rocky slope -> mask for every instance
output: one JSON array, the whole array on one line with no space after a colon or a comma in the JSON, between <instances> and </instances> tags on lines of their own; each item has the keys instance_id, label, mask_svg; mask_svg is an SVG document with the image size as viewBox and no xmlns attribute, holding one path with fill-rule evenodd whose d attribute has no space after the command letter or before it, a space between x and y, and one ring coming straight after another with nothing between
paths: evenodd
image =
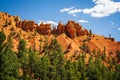
<instances>
[{"instance_id":1,"label":"rocky slope","mask_svg":"<svg viewBox=\"0 0 120 80\"><path fill-rule=\"evenodd\" d=\"M74 55L75 56L79 55L77 54L81 52L82 52L80 48L83 44L84 42L90 49L90 51L91 55L94 50L100 50L98 51L103 52L105 48L106 50L106 55L108 56L110 55L114 57L116 56L116 51L119 50L120 50L120 42L116 42L115 43L114 38L108 38L94 34L90 34L88 30L87 29L83 29L82 26L77 23L73 21L68 21L68 23L66 24L62 24L62 22L59 23L57 27L53 27L53 30L51 24L46 24L42 23L39 25L37 24L33 21L23 20L23 21L17 16L12 16L6 13L0 12L0 31L2 31L3 30L8 40L9 35L12 34L13 36L13 48L17 53L17 50L19 42L19 37L25 39L28 48L31 47L32 47L37 51L41 53L41 52L46 41L47 41L49 44L52 38L56 38L59 43L60 45L61 43L63 53L67 54L68 58L69 58ZM89 57L89 54L88 55Z\"/></svg>"}]
</instances>

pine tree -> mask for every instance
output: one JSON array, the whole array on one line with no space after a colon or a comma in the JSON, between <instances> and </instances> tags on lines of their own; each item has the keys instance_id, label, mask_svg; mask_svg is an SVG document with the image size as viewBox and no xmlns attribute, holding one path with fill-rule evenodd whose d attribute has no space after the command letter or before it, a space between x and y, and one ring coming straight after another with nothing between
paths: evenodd
<instances>
[{"instance_id":1,"label":"pine tree","mask_svg":"<svg viewBox=\"0 0 120 80\"><path fill-rule=\"evenodd\" d=\"M38 74L39 76L37 69L36 68L40 67L41 62L39 60L39 56L37 52L35 52L30 46L29 53L29 69L30 67L29 76L33 79L34 78L38 78L39 77Z\"/></svg>"},{"instance_id":2,"label":"pine tree","mask_svg":"<svg viewBox=\"0 0 120 80\"><path fill-rule=\"evenodd\" d=\"M16 53L12 51L12 47L10 46L12 46L8 40L7 44L6 42L4 48L2 51L1 53L0 51L0 64L1 62L0 67L0 80L17 80L19 77L19 73L20 65L16 54L14 54Z\"/></svg>"},{"instance_id":3,"label":"pine tree","mask_svg":"<svg viewBox=\"0 0 120 80\"><path fill-rule=\"evenodd\" d=\"M91 52L89 46L85 44L87 43L83 42L82 46L79 48L83 51L81 52L90 53Z\"/></svg>"},{"instance_id":4,"label":"pine tree","mask_svg":"<svg viewBox=\"0 0 120 80\"><path fill-rule=\"evenodd\" d=\"M28 50L26 48L26 44L25 40L21 39L18 46L18 55L19 61L21 64L21 68L23 71L22 79L25 80L29 79L29 73L28 75L29 71L29 60L28 62L29 58Z\"/></svg>"},{"instance_id":5,"label":"pine tree","mask_svg":"<svg viewBox=\"0 0 120 80\"><path fill-rule=\"evenodd\" d=\"M49 75L49 68L50 64L49 60L47 56L43 56L41 59L42 64L40 68L41 68L41 72L40 70L41 73L40 80L49 80L48 73Z\"/></svg>"},{"instance_id":6,"label":"pine tree","mask_svg":"<svg viewBox=\"0 0 120 80\"><path fill-rule=\"evenodd\" d=\"M116 52L116 57L118 60L119 62L120 60L120 51L118 49Z\"/></svg>"},{"instance_id":7,"label":"pine tree","mask_svg":"<svg viewBox=\"0 0 120 80\"><path fill-rule=\"evenodd\" d=\"M113 76L114 80L120 80L120 64L116 64L115 67L115 72Z\"/></svg>"},{"instance_id":8,"label":"pine tree","mask_svg":"<svg viewBox=\"0 0 120 80\"><path fill-rule=\"evenodd\" d=\"M84 71L86 71L85 58L85 54L83 52L81 57L79 54L78 61L78 70L80 74L81 72L81 76L80 79L85 80L86 78L86 74L88 74Z\"/></svg>"},{"instance_id":9,"label":"pine tree","mask_svg":"<svg viewBox=\"0 0 120 80\"><path fill-rule=\"evenodd\" d=\"M106 59L106 49L105 46L102 54L102 60L105 61Z\"/></svg>"},{"instance_id":10,"label":"pine tree","mask_svg":"<svg viewBox=\"0 0 120 80\"><path fill-rule=\"evenodd\" d=\"M67 80L75 80L75 72L73 64L70 60L67 60L66 63L65 67L66 71Z\"/></svg>"},{"instance_id":11,"label":"pine tree","mask_svg":"<svg viewBox=\"0 0 120 80\"><path fill-rule=\"evenodd\" d=\"M3 45L4 47L3 42L5 41L6 37L3 31L1 31L0 34L0 52L2 52L2 49L4 48Z\"/></svg>"},{"instance_id":12,"label":"pine tree","mask_svg":"<svg viewBox=\"0 0 120 80\"><path fill-rule=\"evenodd\" d=\"M93 63L93 56L91 55L88 62L87 72L87 76L88 76L90 80L94 79L94 74L95 76L94 72L94 69L95 67Z\"/></svg>"},{"instance_id":13,"label":"pine tree","mask_svg":"<svg viewBox=\"0 0 120 80\"><path fill-rule=\"evenodd\" d=\"M48 45L48 41L46 35L45 38L45 43L43 49L42 53L43 52L44 52L46 56L47 55L49 54Z\"/></svg>"},{"instance_id":14,"label":"pine tree","mask_svg":"<svg viewBox=\"0 0 120 80\"><path fill-rule=\"evenodd\" d=\"M50 61L51 66L50 67L51 71L50 69L51 73L52 79L59 80L60 78L61 75L62 77L62 73L61 73L63 69L64 60L63 59L63 54L61 48L61 47L58 43L56 39L52 39L54 40L51 40L51 42L49 46L48 47L49 52L48 56ZM53 74L54 74L54 75L53 76Z\"/></svg>"},{"instance_id":15,"label":"pine tree","mask_svg":"<svg viewBox=\"0 0 120 80\"><path fill-rule=\"evenodd\" d=\"M97 52L98 55L94 63L95 66L94 71L95 74L94 79L101 80L102 80L102 69L103 65L102 60L100 55L100 51Z\"/></svg>"},{"instance_id":16,"label":"pine tree","mask_svg":"<svg viewBox=\"0 0 120 80\"><path fill-rule=\"evenodd\" d=\"M26 43L24 39L22 39L19 41L18 50L18 58L21 58L26 50L26 46L25 48L26 44Z\"/></svg>"},{"instance_id":17,"label":"pine tree","mask_svg":"<svg viewBox=\"0 0 120 80\"><path fill-rule=\"evenodd\" d=\"M89 34L92 35L92 32L90 28Z\"/></svg>"}]
</instances>

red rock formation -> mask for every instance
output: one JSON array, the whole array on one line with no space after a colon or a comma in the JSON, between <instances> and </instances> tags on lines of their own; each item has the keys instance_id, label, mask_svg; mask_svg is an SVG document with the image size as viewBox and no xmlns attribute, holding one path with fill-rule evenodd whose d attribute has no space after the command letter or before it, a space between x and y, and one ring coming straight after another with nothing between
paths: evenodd
<instances>
[{"instance_id":1,"label":"red rock formation","mask_svg":"<svg viewBox=\"0 0 120 80\"><path fill-rule=\"evenodd\" d=\"M18 16L14 16L15 19L13 20L16 22L16 26L19 28L23 27L22 26L22 22Z\"/></svg>"},{"instance_id":2,"label":"red rock formation","mask_svg":"<svg viewBox=\"0 0 120 80\"><path fill-rule=\"evenodd\" d=\"M37 27L37 32L44 35L48 35L51 34L51 24L45 24L41 23L40 26Z\"/></svg>"},{"instance_id":3,"label":"red rock formation","mask_svg":"<svg viewBox=\"0 0 120 80\"><path fill-rule=\"evenodd\" d=\"M37 27L37 25L34 21L30 21L24 20L25 21L20 21L18 17L16 17L15 20L16 21L16 25L18 28L22 28L22 30L29 31L27 30L32 31Z\"/></svg>"},{"instance_id":4,"label":"red rock formation","mask_svg":"<svg viewBox=\"0 0 120 80\"><path fill-rule=\"evenodd\" d=\"M53 27L52 34L57 34L57 28L55 27Z\"/></svg>"},{"instance_id":5,"label":"red rock formation","mask_svg":"<svg viewBox=\"0 0 120 80\"><path fill-rule=\"evenodd\" d=\"M58 25L57 30L59 34L66 32L65 31L65 27L62 23L61 21Z\"/></svg>"},{"instance_id":6,"label":"red rock formation","mask_svg":"<svg viewBox=\"0 0 120 80\"><path fill-rule=\"evenodd\" d=\"M110 40L114 42L115 41L114 38L110 38L106 37L104 38Z\"/></svg>"},{"instance_id":7,"label":"red rock formation","mask_svg":"<svg viewBox=\"0 0 120 80\"><path fill-rule=\"evenodd\" d=\"M116 40L114 38L110 38L112 39L110 40L114 42Z\"/></svg>"},{"instance_id":8,"label":"red rock formation","mask_svg":"<svg viewBox=\"0 0 120 80\"><path fill-rule=\"evenodd\" d=\"M61 24L63 23L61 22L60 21L56 29L56 26L55 28L54 26L52 31L51 26L50 24L45 24L41 23L39 27L34 21L26 21L28 20L21 21L19 17L15 17L15 19L14 19L16 23L16 25L18 28L22 28L23 30L28 31L28 30L33 31L35 29L37 29L37 32L44 35L47 35L52 33L53 34L59 34L64 33L69 36L69 37L73 39L74 38L77 36L80 37L78 36L88 35L88 31L87 30L83 30L82 27L83 26L81 26L77 23L76 23L73 21L67 21L69 22L65 25Z\"/></svg>"},{"instance_id":9,"label":"red rock formation","mask_svg":"<svg viewBox=\"0 0 120 80\"><path fill-rule=\"evenodd\" d=\"M16 21L16 25L18 28L22 28L22 21L18 21L17 23Z\"/></svg>"},{"instance_id":10,"label":"red rock formation","mask_svg":"<svg viewBox=\"0 0 120 80\"><path fill-rule=\"evenodd\" d=\"M67 35L71 38L75 38L76 36L76 29L75 31L74 26L72 22L73 21L68 21L68 22L65 27L65 31Z\"/></svg>"},{"instance_id":11,"label":"red rock formation","mask_svg":"<svg viewBox=\"0 0 120 80\"><path fill-rule=\"evenodd\" d=\"M82 30L84 31L84 35L89 35L89 33L87 29Z\"/></svg>"},{"instance_id":12,"label":"red rock formation","mask_svg":"<svg viewBox=\"0 0 120 80\"><path fill-rule=\"evenodd\" d=\"M118 43L119 46L120 44L120 42L116 42Z\"/></svg>"},{"instance_id":13,"label":"red rock formation","mask_svg":"<svg viewBox=\"0 0 120 80\"><path fill-rule=\"evenodd\" d=\"M28 21L24 20L23 22L22 20L22 27L21 28L26 31L31 30L29 31L33 31L37 26L37 24L33 21Z\"/></svg>"},{"instance_id":14,"label":"red rock formation","mask_svg":"<svg viewBox=\"0 0 120 80\"><path fill-rule=\"evenodd\" d=\"M74 22L75 21L70 21L65 25L64 26L61 22L58 26L59 26L57 30L55 26L55 29L54 27L52 32L55 32L52 34L59 32L63 32L66 34L57 35L59 36L52 35L48 35L49 34L51 34L51 28L50 24L40 24L40 26L39 26L32 21L21 21L19 17L15 16L11 16L6 13L0 12L0 17L1 15L0 22L0 30L3 30L6 36L6 40L5 43L7 40L9 35L13 30L10 29L14 26L15 29L14 30L15 33L13 35L13 47L16 52L17 52L18 45L19 41L19 36L23 39L25 39L27 44L26 48L27 47L33 46L34 40L36 44L36 46L35 47L37 51L40 51L40 45L36 43L39 43L41 40L42 47L41 45L41 49L43 48L45 40L43 35L36 34L36 36L32 35L35 33L31 33L27 32L26 31L36 29L41 34L47 34L47 36L48 42L49 43L52 38L56 38L59 43L62 47L62 51L65 52L66 52L66 50L70 51L67 53L69 58L77 53L81 53L79 47L80 46L83 44L83 40L88 45L91 51L97 50L104 51L104 48L106 48L106 55L108 58L110 54L110 59L112 55L114 59L116 56L116 51L119 50L120 50L120 42L118 42L114 41L114 38L108 37L108 38L101 36L93 34L94 37L84 36L82 35L88 35L88 31L83 29L82 28L79 24ZM6 20L8 20L10 22L8 26L6 27L2 27L6 24ZM27 30L25 31L23 31L20 29L16 29L19 27L25 30ZM76 36L82 36L78 38L76 38L75 38ZM76 39L70 39L73 38L74 38ZM20 34L20 35L18 34L19 32ZM68 36L65 35L67 34ZM69 36L70 38L67 37Z\"/></svg>"},{"instance_id":15,"label":"red rock formation","mask_svg":"<svg viewBox=\"0 0 120 80\"><path fill-rule=\"evenodd\" d=\"M63 24L60 22L58 25L57 29L59 33L60 32L61 33L62 32Z\"/></svg>"},{"instance_id":16,"label":"red rock formation","mask_svg":"<svg viewBox=\"0 0 120 80\"><path fill-rule=\"evenodd\" d=\"M85 35L84 34L84 32L80 29L79 28L76 32L78 37L81 36Z\"/></svg>"},{"instance_id":17,"label":"red rock formation","mask_svg":"<svg viewBox=\"0 0 120 80\"><path fill-rule=\"evenodd\" d=\"M82 30L82 26L80 25L78 24L80 23L75 23L73 20L72 24L73 24L75 29L78 30Z\"/></svg>"},{"instance_id":18,"label":"red rock formation","mask_svg":"<svg viewBox=\"0 0 120 80\"><path fill-rule=\"evenodd\" d=\"M74 39L76 36L76 29L72 28L70 28L67 30L67 34L70 38Z\"/></svg>"},{"instance_id":19,"label":"red rock formation","mask_svg":"<svg viewBox=\"0 0 120 80\"><path fill-rule=\"evenodd\" d=\"M71 38L75 38L76 36L80 37L78 36L88 35L88 31L85 29L84 31L82 28L79 24L74 22L75 21L68 21L68 22L65 27L65 33Z\"/></svg>"}]
</instances>

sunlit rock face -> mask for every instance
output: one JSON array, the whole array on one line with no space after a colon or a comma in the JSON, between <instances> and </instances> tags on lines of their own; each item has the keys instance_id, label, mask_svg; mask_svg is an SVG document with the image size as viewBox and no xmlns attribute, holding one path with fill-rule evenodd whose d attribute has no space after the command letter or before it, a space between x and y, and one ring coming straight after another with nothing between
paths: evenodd
<instances>
[{"instance_id":1,"label":"sunlit rock face","mask_svg":"<svg viewBox=\"0 0 120 80\"><path fill-rule=\"evenodd\" d=\"M51 30L52 32L51 28L51 24L45 24L41 23L37 28L37 32L40 34L47 35L51 34Z\"/></svg>"}]
</instances>

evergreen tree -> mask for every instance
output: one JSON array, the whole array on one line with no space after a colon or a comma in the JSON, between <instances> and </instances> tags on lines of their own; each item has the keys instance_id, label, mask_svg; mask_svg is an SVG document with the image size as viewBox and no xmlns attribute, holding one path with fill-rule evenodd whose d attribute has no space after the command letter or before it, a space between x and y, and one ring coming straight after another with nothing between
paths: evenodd
<instances>
[{"instance_id":1,"label":"evergreen tree","mask_svg":"<svg viewBox=\"0 0 120 80\"><path fill-rule=\"evenodd\" d=\"M21 68L23 71L22 79L24 80L28 80L29 78L29 73L28 75L29 71L29 57L28 50L26 48L26 44L25 40L21 39L18 46L18 55L19 61L21 65Z\"/></svg>"},{"instance_id":2,"label":"evergreen tree","mask_svg":"<svg viewBox=\"0 0 120 80\"><path fill-rule=\"evenodd\" d=\"M19 77L19 73L20 65L16 54L14 54L16 53L12 51L12 47L10 46L12 46L9 41L5 44L4 51L3 49L1 53L0 51L0 64L1 62L0 67L0 80L17 80Z\"/></svg>"},{"instance_id":3,"label":"evergreen tree","mask_svg":"<svg viewBox=\"0 0 120 80\"><path fill-rule=\"evenodd\" d=\"M41 66L40 64L42 63L39 61L39 56L37 52L35 52L30 46L29 53L29 76L33 79L34 78L38 78L39 76L39 72L38 74L37 68Z\"/></svg>"},{"instance_id":4,"label":"evergreen tree","mask_svg":"<svg viewBox=\"0 0 120 80\"><path fill-rule=\"evenodd\" d=\"M116 58L117 58L119 62L120 60L120 51L118 49L116 53Z\"/></svg>"},{"instance_id":5,"label":"evergreen tree","mask_svg":"<svg viewBox=\"0 0 120 80\"><path fill-rule=\"evenodd\" d=\"M22 39L19 41L18 50L18 58L21 58L23 55L25 51L26 53L26 43L24 39Z\"/></svg>"},{"instance_id":6,"label":"evergreen tree","mask_svg":"<svg viewBox=\"0 0 120 80\"><path fill-rule=\"evenodd\" d=\"M85 44L87 43L83 42L82 46L79 48L83 51L81 52L90 53L91 52L89 46Z\"/></svg>"},{"instance_id":7,"label":"evergreen tree","mask_svg":"<svg viewBox=\"0 0 120 80\"><path fill-rule=\"evenodd\" d=\"M92 35L92 32L90 28L89 34Z\"/></svg>"},{"instance_id":8,"label":"evergreen tree","mask_svg":"<svg viewBox=\"0 0 120 80\"><path fill-rule=\"evenodd\" d=\"M96 60L95 58L94 66L95 66L94 70L95 74L94 78L97 80L101 80L105 78L106 79L103 74L105 69L104 70L105 67L103 63L101 58L100 51L98 51L97 54L98 54Z\"/></svg>"},{"instance_id":9,"label":"evergreen tree","mask_svg":"<svg viewBox=\"0 0 120 80\"><path fill-rule=\"evenodd\" d=\"M73 64L70 60L67 60L66 63L66 67L65 65L66 72L67 80L75 80L76 79L75 74L76 76Z\"/></svg>"},{"instance_id":10,"label":"evergreen tree","mask_svg":"<svg viewBox=\"0 0 120 80\"><path fill-rule=\"evenodd\" d=\"M74 61L73 63L74 69L75 75L74 73L75 79L73 80L80 80L81 78L81 72L78 71L78 63Z\"/></svg>"},{"instance_id":11,"label":"evergreen tree","mask_svg":"<svg viewBox=\"0 0 120 80\"><path fill-rule=\"evenodd\" d=\"M106 59L106 49L105 46L102 54L102 60L105 61Z\"/></svg>"},{"instance_id":12,"label":"evergreen tree","mask_svg":"<svg viewBox=\"0 0 120 80\"><path fill-rule=\"evenodd\" d=\"M87 75L86 71L85 58L85 54L83 52L81 57L79 54L78 61L78 70L80 74L81 72L81 77L80 78L81 80L85 80L86 78L86 73Z\"/></svg>"},{"instance_id":13,"label":"evergreen tree","mask_svg":"<svg viewBox=\"0 0 120 80\"><path fill-rule=\"evenodd\" d=\"M6 38L6 37L3 31L1 31L0 34L0 52L2 52L2 50L4 47L3 41L4 42Z\"/></svg>"},{"instance_id":14,"label":"evergreen tree","mask_svg":"<svg viewBox=\"0 0 120 80\"><path fill-rule=\"evenodd\" d=\"M93 56L91 55L88 62L87 72L87 76L88 76L90 80L94 79L94 74L95 76L94 69L95 67L93 63Z\"/></svg>"},{"instance_id":15,"label":"evergreen tree","mask_svg":"<svg viewBox=\"0 0 120 80\"><path fill-rule=\"evenodd\" d=\"M34 68L35 68L35 71L33 71L34 73L34 78L39 80L40 78L41 80L42 72L42 66L43 66L41 58L37 58L36 61Z\"/></svg>"},{"instance_id":16,"label":"evergreen tree","mask_svg":"<svg viewBox=\"0 0 120 80\"><path fill-rule=\"evenodd\" d=\"M43 56L41 59L41 62L42 64L40 68L41 68L40 74L41 72L40 80L49 80L49 76L48 78L49 72L49 68L50 64L49 60L47 56Z\"/></svg>"},{"instance_id":17,"label":"evergreen tree","mask_svg":"<svg viewBox=\"0 0 120 80\"><path fill-rule=\"evenodd\" d=\"M52 79L59 80L60 78L61 75L62 77L63 64L64 64L63 55L61 48L61 47L58 43L56 39L53 39L48 47L49 52L48 56L50 61L51 66L50 69L52 70L50 70L52 74L51 73ZM54 75L53 76L53 74L54 74Z\"/></svg>"},{"instance_id":18,"label":"evergreen tree","mask_svg":"<svg viewBox=\"0 0 120 80\"><path fill-rule=\"evenodd\" d=\"M59 72L60 76L60 80L67 80L67 76L66 72L65 65L62 65L60 68L60 74ZM65 62L64 61L64 63L65 63Z\"/></svg>"},{"instance_id":19,"label":"evergreen tree","mask_svg":"<svg viewBox=\"0 0 120 80\"><path fill-rule=\"evenodd\" d=\"M116 64L115 67L115 72L113 76L114 80L120 80L120 64Z\"/></svg>"},{"instance_id":20,"label":"evergreen tree","mask_svg":"<svg viewBox=\"0 0 120 80\"><path fill-rule=\"evenodd\" d=\"M47 55L49 54L48 45L48 41L46 35L45 37L45 42L44 47L42 52L46 53L44 54Z\"/></svg>"}]
</instances>

